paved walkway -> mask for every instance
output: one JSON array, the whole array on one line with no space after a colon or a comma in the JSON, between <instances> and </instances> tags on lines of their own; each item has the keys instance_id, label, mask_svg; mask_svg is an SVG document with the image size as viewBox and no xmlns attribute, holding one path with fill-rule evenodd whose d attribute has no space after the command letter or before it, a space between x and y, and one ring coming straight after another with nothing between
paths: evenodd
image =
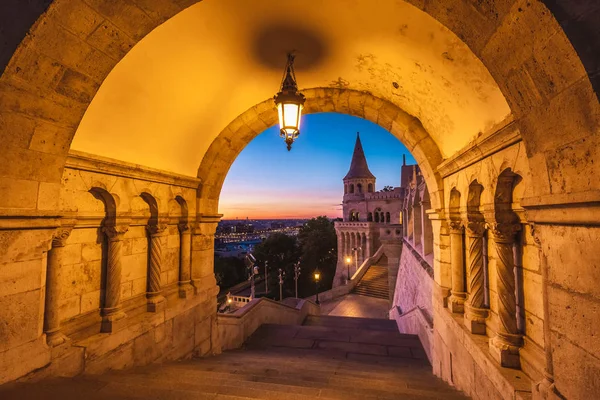
<instances>
[{"instance_id":1,"label":"paved walkway","mask_svg":"<svg viewBox=\"0 0 600 400\"><path fill-rule=\"evenodd\" d=\"M340 298L322 303L321 308L323 315L352 317L369 318L376 318L387 319L389 310L388 307L388 300L354 294L349 294Z\"/></svg>"}]
</instances>

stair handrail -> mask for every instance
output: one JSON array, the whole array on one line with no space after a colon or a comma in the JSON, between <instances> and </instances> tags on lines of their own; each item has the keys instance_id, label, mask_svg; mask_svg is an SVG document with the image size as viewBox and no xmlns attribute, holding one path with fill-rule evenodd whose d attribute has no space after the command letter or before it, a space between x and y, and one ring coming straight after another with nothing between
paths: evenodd
<instances>
[{"instance_id":1,"label":"stair handrail","mask_svg":"<svg viewBox=\"0 0 600 400\"><path fill-rule=\"evenodd\" d=\"M365 259L361 265L353 275L351 278L351 282L355 282L355 285L362 279L368 268L378 261L383 256L384 248L382 244L375 253L371 256Z\"/></svg>"},{"instance_id":2,"label":"stair handrail","mask_svg":"<svg viewBox=\"0 0 600 400\"><path fill-rule=\"evenodd\" d=\"M290 304L275 301L264 297L252 300L243 307L229 314L218 313L217 317L220 345L222 350L227 350L241 347L247 338L254 333L257 328L264 323L270 323L288 325L300 325L308 315L320 315L320 306L309 300L299 299Z\"/></svg>"},{"instance_id":3,"label":"stair handrail","mask_svg":"<svg viewBox=\"0 0 600 400\"><path fill-rule=\"evenodd\" d=\"M378 261L383 255L383 244L378 249L372 256L365 259L346 285L340 285L326 291L318 293L321 301L326 301L341 297L350 293L356 286L365 274L369 267ZM304 299L314 301L315 299L314 295Z\"/></svg>"}]
</instances>

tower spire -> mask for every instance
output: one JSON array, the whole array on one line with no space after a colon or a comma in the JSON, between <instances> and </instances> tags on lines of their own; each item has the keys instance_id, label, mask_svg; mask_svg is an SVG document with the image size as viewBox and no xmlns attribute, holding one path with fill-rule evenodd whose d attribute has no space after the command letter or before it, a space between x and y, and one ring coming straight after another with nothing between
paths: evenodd
<instances>
[{"instance_id":1,"label":"tower spire","mask_svg":"<svg viewBox=\"0 0 600 400\"><path fill-rule=\"evenodd\" d=\"M364 178L375 179L375 176L370 172L363 149L362 144L360 138L359 132L357 132L357 136L352 159L349 171L344 179L360 178Z\"/></svg>"}]
</instances>

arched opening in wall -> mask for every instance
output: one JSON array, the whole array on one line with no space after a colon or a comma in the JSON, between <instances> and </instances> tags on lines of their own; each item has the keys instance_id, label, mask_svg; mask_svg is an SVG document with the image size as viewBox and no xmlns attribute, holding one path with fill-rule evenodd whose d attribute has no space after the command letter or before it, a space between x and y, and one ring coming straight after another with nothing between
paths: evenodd
<instances>
[{"instance_id":1,"label":"arched opening in wall","mask_svg":"<svg viewBox=\"0 0 600 400\"><path fill-rule=\"evenodd\" d=\"M372 183L369 183L368 186L368 192L371 193L374 191L374 187Z\"/></svg>"},{"instance_id":2,"label":"arched opening in wall","mask_svg":"<svg viewBox=\"0 0 600 400\"><path fill-rule=\"evenodd\" d=\"M523 143L540 143L540 138L546 137L548 120L556 113L552 107L546 107L548 104L557 104L572 112L571 119L579 123L565 127L565 133L561 138L555 138L544 146L548 146L547 151L537 154L529 146L527 154L543 162L532 163L533 176L549 175L551 186L547 179L537 179L532 184L541 194L588 192L595 184L593 179L574 180L573 182L562 178L577 173L563 174L564 164L557 166L553 157L554 151L573 139L575 134L584 137L588 144L579 144L578 154L586 154L586 147L594 148L597 138L585 136L590 132L595 132L597 103L588 101L570 101L576 92L579 99L588 99L592 93L586 76L580 72L581 69L578 60L560 29L552 29L557 35L553 36L556 40L551 41L548 47L534 44L546 40L546 34L542 34L550 24L556 28L556 22L539 1L527 9L531 20L543 22L529 26L535 31L532 35L518 35L513 33L519 31L519 24L502 24L502 28L492 35L494 39L484 48L480 39L487 35L473 34L473 32L481 32L479 29L473 29L468 17L456 20L450 19L446 24L468 43L455 42L456 39L440 25L433 23L428 15L416 15L424 19L417 30L423 30L423 37L431 38L431 32L435 32L441 46L419 46L419 41L410 35L415 30L409 29L409 35L402 35L403 38L396 39L397 27L401 22L397 20L399 15L407 19L407 23L415 20L416 9L403 10L402 7L412 7L401 2L388 2L401 10L389 10L387 5L381 7L381 10L372 10L381 14L372 16L377 19L377 26L373 28L372 24L363 24L373 30L383 29L390 26L390 33L380 34L378 37L395 38L389 42L399 43L403 50L413 50L412 53L381 45L371 61L367 57L367 67L356 68L355 57L359 52L346 52L347 58L344 61L334 57L315 58L326 62L310 64L310 68L307 68L307 87L322 85L336 81L336 96L343 98L336 106L345 112L361 113L360 108L363 107L362 114L371 113L373 109L379 110L388 106L366 106L355 98L345 97L347 92L337 87L360 91L367 89L381 98L393 99L392 104L403 108L421 120L445 159L455 153L462 145L469 142L476 132L484 132L485 125L498 123L505 116L499 111L498 115L482 115L480 122L461 116L448 105L452 100L460 100L466 82L475 75L471 72L480 72L486 68L468 68L474 65L467 56L467 60L458 60L453 51L459 47L456 53L471 55L466 45L479 54L486 54L486 62L505 91L512 107L514 107L516 126L520 121L528 121L528 129L522 129ZM40 210L57 210L55 198L45 190L40 189L45 186L46 189L51 186L52 193L56 193L57 183L61 178L62 162L81 115L106 75L106 72L119 60L124 52L116 50L113 55L112 49L97 49L99 42L93 43L93 37L74 41L64 41L64 47L70 47L72 51L61 51L61 45L56 40L58 32L70 37L73 26L68 18L56 25L57 13L48 12L43 21L39 22L14 58L11 68L7 68L4 77L8 83L2 87L3 94L10 100L3 103L3 107L9 108L11 117L8 121L4 121L2 132L8 136L11 150L7 152L7 158L13 156L12 160L19 160L19 163L7 163L3 185L7 185L11 193L7 200L3 198L2 207L10 209L15 206L31 209L41 205ZM189 174L193 174L198 164L197 161L203 157L205 149L223 125L243 111L248 105L270 96L272 93L251 93L243 87L237 93L244 93L239 98L241 101L219 101L215 93L232 93L224 83L226 79L218 79L217 73L198 73L193 62L173 62L176 70L189 65L192 73L180 73L171 75L181 78L169 85L155 85L173 89L173 96L164 96L164 93L157 93L151 85L143 85L144 73L139 73L142 69L124 59L120 65L140 76L140 79L106 79L107 85L131 84L132 87L145 87L145 94L150 96L138 96L139 92L122 85L121 89L124 94L130 94L141 99L140 103L126 101L113 101L114 97L98 91L100 106L93 105L88 109L88 120L81 123L83 133L88 132L76 140L75 148L96 152L101 155L166 170ZM561 79L549 79L560 87L557 90L548 90L545 79L535 79L531 86L529 80L514 80L514 70L518 70L518 65L509 65L502 61L510 59L511 46L503 46L502 43L512 43L515 38L526 41L533 40L534 46L517 46L526 49L523 57L519 57L520 61L536 59L539 55L532 53L543 47L545 51L563 55L555 67L542 72L543 66L531 66L533 76L543 72ZM443 89L438 92L448 95L439 107L444 112L428 107L428 100L436 96L436 90L431 91L417 84L398 85L397 81L393 87L400 92L391 90L389 83L396 75L395 69L407 72L406 68L413 60L430 59L439 61L426 72L439 79L439 84L449 77L459 77L451 80L455 90L441 84L438 87ZM206 43L217 43L227 50L227 59L211 59L195 52L196 57L183 58L189 60L195 59L202 60L201 65L237 65L244 70L230 71L223 67L223 77L242 76L242 72L248 76L267 76L272 62L255 62L254 65L247 65L245 61L257 59L242 48L230 46L231 42L205 40ZM473 92L477 92L477 95L464 97L465 99L476 99L479 96L487 100L476 103L475 111L470 107L461 107L466 113L478 114L478 110L505 110L505 103L497 102L499 90L497 90L492 79L479 80L478 77L472 81L483 82L482 86L492 88L492 96L482 95L478 84ZM170 98L179 100L187 97L188 104L177 104L171 108L183 112L183 114L170 114L171 110L165 110L166 118L152 118L158 114L151 107L141 107L145 111L136 114L136 106L153 104L152 98ZM39 59L49 56L57 63L54 67L65 72L65 76L57 83L52 78L50 83L44 79L37 80L45 74L28 74L27 71L36 71ZM343 48L344 43L330 43L326 37L348 37L346 44L352 43L352 34L367 38L368 30L352 32L344 35L331 35L336 31L324 30L315 34L318 43L328 44L319 48L324 49L321 54L328 54L327 48ZM233 26L246 30L242 34L256 32L256 26L268 26L268 22L277 21L277 11L265 10L264 15L259 12L254 15L264 16L260 23L236 24L229 19L220 25L226 31ZM132 43L127 43L128 47L154 27L157 21L163 21L180 8L169 9L168 14L157 13L158 16L137 31L137 23L125 24L134 31ZM208 195L197 201L203 208L198 214L204 217L216 214L218 195ZM239 143L234 140L227 144L221 143L220 150L225 150L219 157L213 157L211 163L217 160L216 165L210 164L218 169L228 162L222 159L228 159L230 152L236 153L236 147ZM498 20L489 24L489 35L497 28L496 22L519 20L515 6L510 11L501 11ZM20 189L23 184L39 186L39 199L33 195L25 202ZM177 60L177 57L156 57L155 54L145 53L148 48L137 53L148 54L149 59L157 60L155 69L148 68L148 75L153 76L163 65L158 65L161 59ZM333 30L344 26L343 16L331 12L331 6L323 7L323 16L335 15L339 21L329 24ZM383 112L382 118L374 118L383 125L391 125L392 130L395 123L398 124L393 112ZM177 96L178 93L185 93L189 87L203 87L203 96ZM370 2L357 2L348 14L351 19L353 15L361 15L361 7L371 6ZM51 149L44 147L53 140L36 140L41 131L56 140L56 147ZM104 116L96 111L111 102L119 109L116 113L108 111ZM74 54L90 54L90 51L95 55L75 64L70 57ZM188 54L175 47L174 40L163 40L165 47L172 47L174 55ZM436 127L435 120L452 122L443 126L453 126L457 131L445 132L443 128ZM460 65L466 72L463 76L457 70L439 68L440 60L442 65ZM542 95L525 99L520 94L537 90ZM209 24L198 23L198 18L188 18L189 24L215 28ZM412 82L431 82L426 76L417 75ZM212 181L209 179L203 182L206 188L212 185L220 186L218 179ZM194 135L200 130L197 125L189 122L202 120L202 135ZM594 163L579 163L585 171L593 172L593 167L585 167ZM524 114L536 109L536 114L529 118L521 118ZM164 144L179 143L180 149L171 149ZM167 139L152 133L172 132ZM402 54L409 62L404 63L393 55ZM190 83L190 78L203 77L207 80ZM248 125L241 124L241 137L244 137ZM95 147L94 137L102 139L101 147ZM448 39L452 49L448 54L444 40ZM379 71L380 73L368 78L366 71ZM160 36L161 32L168 32L169 26L156 30ZM50 125L61 129L50 129L50 134L43 127ZM106 115L124 116L122 118L116 117L114 123ZM250 117L250 130L258 129ZM449 137L453 139L450 144L439 138ZM195 108L188 105L202 99L202 104L196 104ZM182 122L182 126L171 126L173 121ZM562 90L574 84L575 91ZM593 173L586 175L578 167L577 171L584 176L594 176ZM211 114L220 116L222 120L209 118ZM198 32L198 37L207 38L211 36ZM311 21L318 22L319 15L313 15ZM36 104L34 109L27 109L24 105ZM350 66L341 73L339 67L344 65ZM38 151L34 146L42 146L47 151ZM430 161L434 172L438 162ZM428 145L421 148L430 156ZM365 40L367 51L371 51L369 41ZM247 46L248 41L238 40L250 49L254 46ZM324 24L328 24L329 18L320 18ZM207 54L220 54L208 48ZM472 136L458 138L461 132ZM195 47L200 41L188 40ZM189 153L197 150L196 160ZM166 79L158 77L155 82L165 82ZM209 107L211 103L218 104L218 109ZM181 28L174 20L170 26ZM13 132L25 132L22 138ZM431 54L420 54L419 52L431 50ZM189 136L202 136L201 141ZM336 102L325 101L328 107ZM581 126L584 120L590 124L584 127ZM36 129L27 129L35 122ZM269 4L267 7L276 8L277 4ZM496 50L497 56L487 57ZM565 96L553 101L553 96ZM260 85L269 91L268 84ZM160 110L162 102L155 102ZM118 129L111 129L111 121ZM432 191L432 197L435 198L437 190ZM528 86L524 92L520 85ZM227 18L236 14L228 12ZM173 71L165 68L167 75ZM57 96L63 104L56 103ZM121 17L115 10L115 18ZM210 7L211 2L202 2ZM301 11L294 15L305 15ZM78 76L81 80L68 77ZM104 20L99 14L97 20ZM143 42L150 43L150 37ZM197 110L204 110L200 116ZM132 142L144 148L131 145ZM265 57L258 57L260 60L265 61ZM153 136L153 140L143 140ZM479 17L470 20L480 21ZM386 14L392 16L386 20ZM214 32L217 38L220 32ZM438 184L438 190L444 189ZM390 11L407 11L407 12L390 12ZM376 33L387 33L379 30ZM563 71L568 71L568 74L562 74ZM19 137L18 142L12 139ZM136 15L144 15L144 11ZM246 11L240 7L240 12ZM121 35L123 38L131 35ZM41 156L45 159L39 162ZM468 121L465 125L460 122ZM231 37L233 42L237 38ZM253 68L260 64L260 68ZM494 48L494 43L499 46ZM283 51L278 56L283 56ZM464 79L465 74L469 79ZM106 54L106 50L112 54ZM178 87L185 90L177 90ZM454 101L458 105L462 103ZM264 56L263 52L257 51Z\"/></svg>"},{"instance_id":3,"label":"arched opening in wall","mask_svg":"<svg viewBox=\"0 0 600 400\"><path fill-rule=\"evenodd\" d=\"M268 279L269 292L261 286L256 289L257 296L267 295L278 300L278 261L271 257L272 251L264 248L272 245L268 240L275 235L273 227L290 226L283 233L296 236L297 246L301 249L305 242L303 238L303 226L319 215L325 215L331 219L340 218L333 226L337 252L334 262L330 267L318 266L321 273L332 280L336 275L338 260L345 267L345 258L349 257L352 274L381 246L378 228L366 223L375 221L391 224L392 209L399 213L403 199L397 172L403 161L397 154L409 153L402 143L384 129L367 120L337 113L316 113L305 116L302 125L305 129L289 152L285 150L275 126L258 135L240 152L224 180L219 211L225 215L216 235L216 264L221 272L223 250L238 235L230 230L238 225L247 225L254 232L244 232L245 238L263 236L266 240L253 242L250 251L256 252L261 279ZM370 185L374 189L376 178L387 190L367 194L364 189ZM299 294L314 291L314 284L300 280ZM284 280L283 294L294 295L293 279ZM303 261L312 257L307 250L301 250ZM301 267L310 270L317 265L304 262ZM293 270L287 265L282 268L293 278ZM414 163L413 157L408 154L409 163ZM289 224L287 220L297 220L297 224ZM356 131L360 131L360 142L356 136ZM351 196L344 197L345 188ZM387 209L376 207L385 204ZM340 190L342 180L344 189Z\"/></svg>"}]
</instances>

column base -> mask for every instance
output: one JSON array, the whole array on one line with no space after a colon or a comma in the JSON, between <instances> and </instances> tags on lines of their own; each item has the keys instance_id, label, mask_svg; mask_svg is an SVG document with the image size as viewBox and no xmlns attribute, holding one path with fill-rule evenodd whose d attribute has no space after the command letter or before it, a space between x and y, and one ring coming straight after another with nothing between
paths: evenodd
<instances>
[{"instance_id":1,"label":"column base","mask_svg":"<svg viewBox=\"0 0 600 400\"><path fill-rule=\"evenodd\" d=\"M532 400L564 400L564 397L560 395L556 389L554 382L550 379L546 378L545 379L537 383L534 387L532 394Z\"/></svg>"},{"instance_id":2,"label":"column base","mask_svg":"<svg viewBox=\"0 0 600 400\"><path fill-rule=\"evenodd\" d=\"M499 335L494 337L489 342L489 351L491 356L503 367L515 369L520 369L520 358L519 351L522 341L522 337L519 335Z\"/></svg>"},{"instance_id":3,"label":"column base","mask_svg":"<svg viewBox=\"0 0 600 400\"><path fill-rule=\"evenodd\" d=\"M452 293L448 301L448 307L452 313L464 313L464 304L466 300L466 293L460 292L455 292L457 293Z\"/></svg>"},{"instance_id":4,"label":"column base","mask_svg":"<svg viewBox=\"0 0 600 400\"><path fill-rule=\"evenodd\" d=\"M164 311L166 304L166 298L161 295L151 295L153 296L148 296L147 309L148 312L156 313Z\"/></svg>"},{"instance_id":5,"label":"column base","mask_svg":"<svg viewBox=\"0 0 600 400\"><path fill-rule=\"evenodd\" d=\"M106 310L108 309L102 309L103 315L101 323L101 333L113 333L125 327L127 322L126 315L124 312L118 309Z\"/></svg>"},{"instance_id":6,"label":"column base","mask_svg":"<svg viewBox=\"0 0 600 400\"><path fill-rule=\"evenodd\" d=\"M192 297L194 293L194 287L192 286L190 281L187 281L183 282L179 282L179 298L185 299L188 298Z\"/></svg>"},{"instance_id":7,"label":"column base","mask_svg":"<svg viewBox=\"0 0 600 400\"><path fill-rule=\"evenodd\" d=\"M69 340L68 339L61 331L57 329L58 330L47 332L46 333L46 344L50 347L55 347L67 342Z\"/></svg>"},{"instance_id":8,"label":"column base","mask_svg":"<svg viewBox=\"0 0 600 400\"><path fill-rule=\"evenodd\" d=\"M486 334L486 321L488 314L488 310L472 307L467 303L464 304L465 313L464 314L464 324L467 329L473 334L484 335Z\"/></svg>"}]
</instances>

